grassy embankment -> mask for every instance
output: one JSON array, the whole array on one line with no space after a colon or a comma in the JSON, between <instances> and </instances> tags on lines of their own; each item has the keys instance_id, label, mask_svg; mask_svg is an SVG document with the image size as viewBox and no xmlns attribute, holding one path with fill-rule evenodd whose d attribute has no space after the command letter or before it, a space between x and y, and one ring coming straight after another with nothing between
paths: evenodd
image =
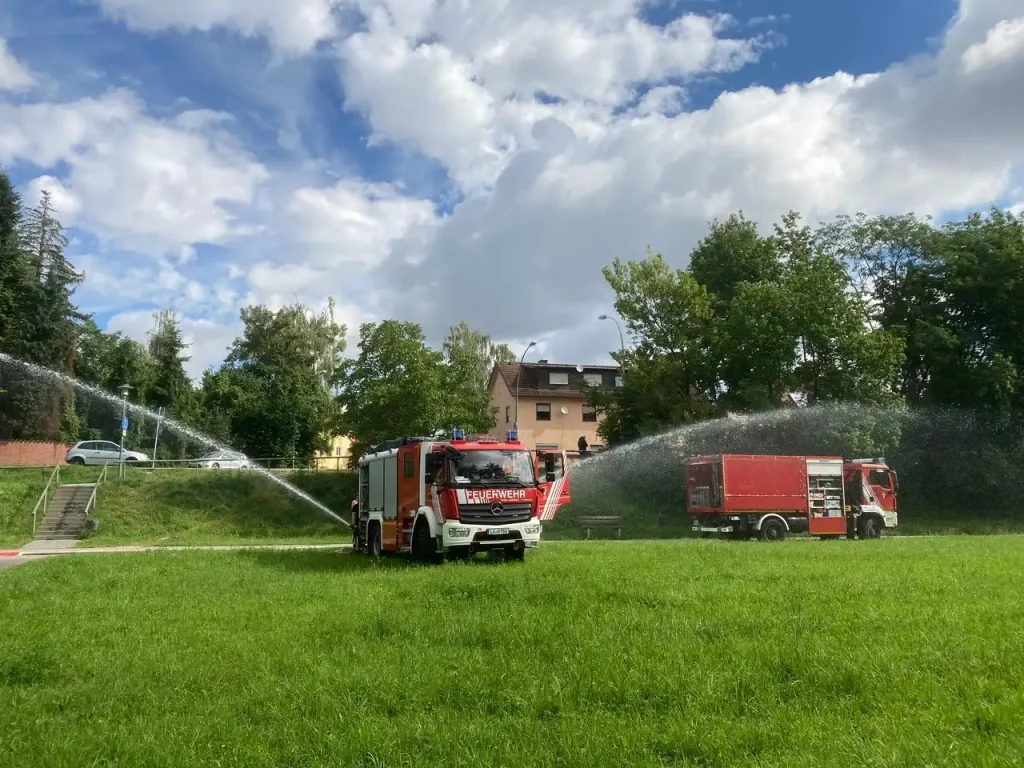
<instances>
[{"instance_id":1,"label":"grassy embankment","mask_svg":"<svg viewBox=\"0 0 1024 768\"><path fill-rule=\"evenodd\" d=\"M149 470L131 467L120 481L112 467L108 480L100 489L94 514L99 521L99 530L78 546L100 546L124 544L308 543L346 542L350 539L347 528L318 512L315 508L264 477L250 471ZM46 481L39 470L11 470L0 471L0 545L17 546L31 539L31 511ZM295 472L281 475L344 517L354 493L354 476L345 472ZM91 482L99 472L98 468L62 468L61 477L69 482Z\"/></svg>"},{"instance_id":2,"label":"grassy embankment","mask_svg":"<svg viewBox=\"0 0 1024 768\"><path fill-rule=\"evenodd\" d=\"M855 546L699 542L564 544L534 552L523 565L453 564L432 568L347 554L316 552L200 553L68 557L21 566L0 574L0 765L210 765L569 766L1016 765L1024 751L1024 603L1008 585L1024 579L1024 537L883 540Z\"/></svg>"}]
</instances>

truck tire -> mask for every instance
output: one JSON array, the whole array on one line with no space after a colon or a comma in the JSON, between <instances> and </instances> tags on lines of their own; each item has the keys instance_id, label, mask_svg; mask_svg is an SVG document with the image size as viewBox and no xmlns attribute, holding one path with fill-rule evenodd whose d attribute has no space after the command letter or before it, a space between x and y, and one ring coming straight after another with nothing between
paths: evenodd
<instances>
[{"instance_id":1,"label":"truck tire","mask_svg":"<svg viewBox=\"0 0 1024 768\"><path fill-rule=\"evenodd\" d=\"M863 539L878 539L881 535L881 524L877 517L869 516L860 520L859 531L859 536Z\"/></svg>"},{"instance_id":2,"label":"truck tire","mask_svg":"<svg viewBox=\"0 0 1024 768\"><path fill-rule=\"evenodd\" d=\"M434 541L430 534L430 528L425 518L421 517L417 520L414 530L412 544L412 554L414 559L421 562L434 564L440 562L443 556L439 555L436 551L436 546Z\"/></svg>"},{"instance_id":3,"label":"truck tire","mask_svg":"<svg viewBox=\"0 0 1024 768\"><path fill-rule=\"evenodd\" d=\"M376 523L371 524L369 536L370 540L370 544L369 546L371 555L375 558L380 558L383 556L382 541L382 533L380 525Z\"/></svg>"},{"instance_id":4,"label":"truck tire","mask_svg":"<svg viewBox=\"0 0 1024 768\"><path fill-rule=\"evenodd\" d=\"M786 531L784 524L777 518L770 518L762 523L759 533L759 537L762 541L769 542L783 541L785 539Z\"/></svg>"},{"instance_id":5,"label":"truck tire","mask_svg":"<svg viewBox=\"0 0 1024 768\"><path fill-rule=\"evenodd\" d=\"M525 557L526 549L525 546L520 548L510 547L504 551L504 559L508 562L525 562Z\"/></svg>"}]
</instances>

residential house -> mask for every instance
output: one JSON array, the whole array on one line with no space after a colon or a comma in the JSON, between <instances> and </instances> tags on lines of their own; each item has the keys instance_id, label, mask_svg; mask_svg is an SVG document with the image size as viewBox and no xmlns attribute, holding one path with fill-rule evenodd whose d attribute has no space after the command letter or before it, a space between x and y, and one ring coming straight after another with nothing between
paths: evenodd
<instances>
[{"instance_id":1,"label":"residential house","mask_svg":"<svg viewBox=\"0 0 1024 768\"><path fill-rule=\"evenodd\" d=\"M535 363L501 363L494 365L489 384L492 407L496 409L496 424L492 434L501 437L516 424L518 411L518 436L523 443L534 449L559 449L576 451L580 436L585 437L591 450L600 450L602 441L597 432L601 417L588 403L587 386L615 387L623 385L620 370L614 366L558 364L542 360Z\"/></svg>"},{"instance_id":2,"label":"residential house","mask_svg":"<svg viewBox=\"0 0 1024 768\"><path fill-rule=\"evenodd\" d=\"M326 453L317 453L315 457L315 468L322 470L348 469L351 450L351 438L346 436L333 436L330 442L330 447Z\"/></svg>"}]
</instances>

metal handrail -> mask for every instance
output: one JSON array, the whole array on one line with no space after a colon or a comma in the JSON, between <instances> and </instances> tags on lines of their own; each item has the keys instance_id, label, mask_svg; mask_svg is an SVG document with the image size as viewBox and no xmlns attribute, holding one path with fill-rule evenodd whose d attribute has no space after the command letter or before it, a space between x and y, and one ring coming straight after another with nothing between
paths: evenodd
<instances>
[{"instance_id":1,"label":"metal handrail","mask_svg":"<svg viewBox=\"0 0 1024 768\"><path fill-rule=\"evenodd\" d=\"M50 476L32 512L33 520L33 537L37 529L37 514L42 504L43 516L45 518L47 511L47 506L49 502L48 495L51 485L56 478L59 487L60 464L56 464Z\"/></svg>"},{"instance_id":2,"label":"metal handrail","mask_svg":"<svg viewBox=\"0 0 1024 768\"><path fill-rule=\"evenodd\" d=\"M87 520L90 516L90 513L95 507L98 488L105 481L109 464L104 464L102 469L93 488L85 509L85 513Z\"/></svg>"}]
</instances>

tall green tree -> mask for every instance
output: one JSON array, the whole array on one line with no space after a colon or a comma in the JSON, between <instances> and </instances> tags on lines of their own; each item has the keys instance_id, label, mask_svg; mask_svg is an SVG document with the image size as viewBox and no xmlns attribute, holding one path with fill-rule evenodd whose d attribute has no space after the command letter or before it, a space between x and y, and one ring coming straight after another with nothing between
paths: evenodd
<instances>
[{"instance_id":1,"label":"tall green tree","mask_svg":"<svg viewBox=\"0 0 1024 768\"><path fill-rule=\"evenodd\" d=\"M903 360L903 345L901 340L885 330L869 328L867 303L851 286L850 276L843 262L817 248L810 228L800 225L798 215L790 212L775 229L778 252L786 267L786 280L789 284L798 342L798 361L794 374L796 387L806 393L810 403L846 401L876 404L891 404L899 401L899 373Z\"/></svg>"},{"instance_id":2,"label":"tall green tree","mask_svg":"<svg viewBox=\"0 0 1024 768\"><path fill-rule=\"evenodd\" d=\"M211 418L218 430L227 424L231 443L255 457L307 457L326 448L331 427L336 421L336 407L333 395L340 383L346 328L334 322L332 307L318 314L297 303L274 312L265 306L252 306L242 309L243 335L235 340L223 367L205 378L203 404L206 414L218 414Z\"/></svg>"},{"instance_id":3,"label":"tall green tree","mask_svg":"<svg viewBox=\"0 0 1024 768\"><path fill-rule=\"evenodd\" d=\"M609 444L668 427L705 418L710 412L714 381L710 332L714 311L713 296L688 271L671 269L661 254L649 251L646 260L623 262L617 260L603 270L605 278L615 293L615 309L625 322L636 346L621 363L625 366L623 386L610 392L594 390L591 401L605 416L599 432Z\"/></svg>"},{"instance_id":4,"label":"tall green tree","mask_svg":"<svg viewBox=\"0 0 1024 768\"><path fill-rule=\"evenodd\" d=\"M4 240L0 247L0 310L3 314L3 344L6 351L21 360L65 372L72 370L74 362L76 324L81 319L71 298L82 278L64 256L67 239L48 192L44 192L38 205L20 215L13 213L17 199L5 175L0 182L0 236ZM66 407L73 394L69 388L38 377L21 376L7 387L6 399L0 410L4 417L3 431L18 437L52 439L71 436L78 430L76 424L64 418L75 409Z\"/></svg>"},{"instance_id":5,"label":"tall green tree","mask_svg":"<svg viewBox=\"0 0 1024 768\"><path fill-rule=\"evenodd\" d=\"M770 238L760 237L756 223L745 218L742 212L731 214L725 221L711 221L709 234L697 244L690 256L690 272L695 280L713 294L720 311L724 312L743 283L774 282L781 277L782 268L775 250L775 242Z\"/></svg>"},{"instance_id":6,"label":"tall green tree","mask_svg":"<svg viewBox=\"0 0 1024 768\"><path fill-rule=\"evenodd\" d=\"M490 375L496 362L513 362L516 356L507 345L494 343L487 334L473 330L464 322L451 328L443 346L447 397L446 401L451 412L447 419L451 423L473 432L487 432L495 426L495 410L492 406L489 388Z\"/></svg>"},{"instance_id":7,"label":"tall green tree","mask_svg":"<svg viewBox=\"0 0 1024 768\"><path fill-rule=\"evenodd\" d=\"M348 364L338 399L342 409L340 420L343 433L353 437L353 456L358 456L368 447L384 440L405 436L432 435L451 425L450 395L446 390L446 375L443 355L427 346L421 327L414 323L389 320L379 323L367 323L360 327L359 355Z\"/></svg>"}]
</instances>

